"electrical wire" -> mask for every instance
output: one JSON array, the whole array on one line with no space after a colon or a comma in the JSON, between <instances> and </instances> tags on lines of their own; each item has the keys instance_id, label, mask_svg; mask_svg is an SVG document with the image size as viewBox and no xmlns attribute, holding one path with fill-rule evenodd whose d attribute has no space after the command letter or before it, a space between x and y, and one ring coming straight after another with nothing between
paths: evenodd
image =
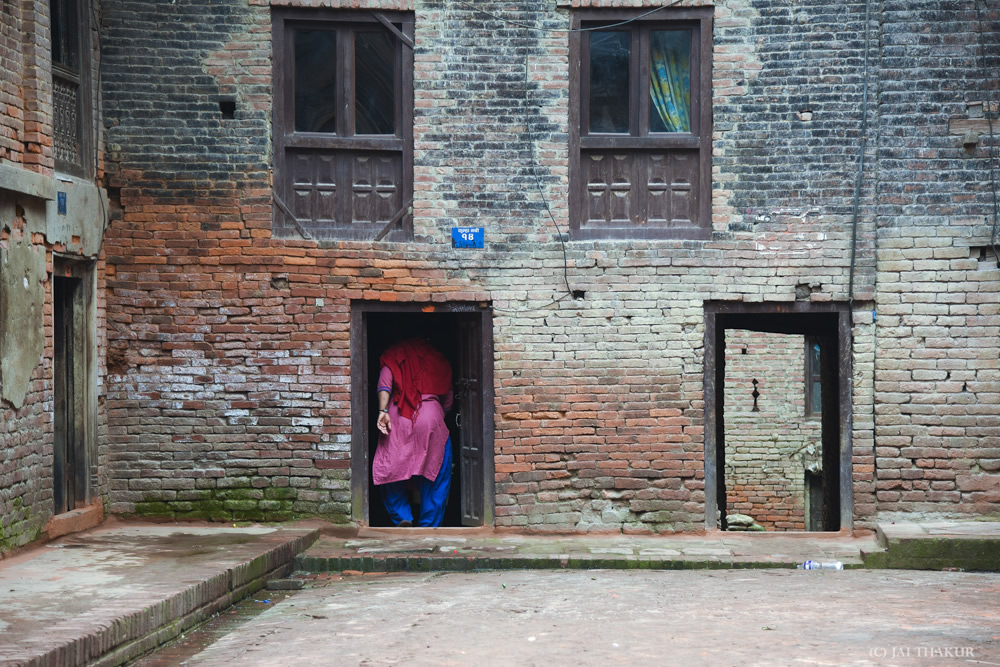
<instances>
[{"instance_id":1,"label":"electrical wire","mask_svg":"<svg viewBox=\"0 0 1000 667\"><path fill-rule=\"evenodd\" d=\"M99 175L100 167L101 121L103 117L102 99L103 61L103 56L101 40L101 31L96 6L91 4L91 14L94 27L93 33L96 34L98 58L96 89L96 109L93 115L95 120L94 125L95 134L94 139L94 179L97 189L98 199L101 205L102 221L102 229L96 257L99 256L110 219L101 190Z\"/></svg>"},{"instance_id":2,"label":"electrical wire","mask_svg":"<svg viewBox=\"0 0 1000 667\"><path fill-rule=\"evenodd\" d=\"M564 295L542 306L521 310L496 312L524 312L544 309L557 304L573 294L568 277L568 259L565 242L562 231L553 214L539 177L534 153L535 149L534 133L529 116L529 98L530 88L528 62L529 43L526 38L523 62L524 74L524 117L529 139L531 172L541 199L549 218L556 229L563 255L563 274L566 290ZM672 0L665 4L622 21L598 26L581 28L546 28L513 20L483 9L463 0L455 0L457 4L462 5L474 11L506 24L523 28L527 30L546 33L583 33L619 27L638 21L679 3L682 0Z\"/></svg>"},{"instance_id":3,"label":"electrical wire","mask_svg":"<svg viewBox=\"0 0 1000 667\"><path fill-rule=\"evenodd\" d=\"M998 229L998 220L1000 220L1000 205L998 201L996 171L996 153L997 149L992 119L990 112L991 100L990 100L988 71L986 66L985 47L983 40L984 31L982 14L979 1L973 0L977 15L978 29L978 40L981 70L985 88L985 95L984 112L988 122L990 140L989 153L989 169L992 195L993 213L993 221L990 245L999 266L1000 264L1000 252L997 245Z\"/></svg>"},{"instance_id":4,"label":"electrical wire","mask_svg":"<svg viewBox=\"0 0 1000 667\"><path fill-rule=\"evenodd\" d=\"M530 168L538 193L550 220L556 229L563 257L563 274L567 295L572 295L572 289L569 282L568 273L568 258L565 240L561 229L553 214L538 174L537 163L535 156L535 143L533 127L531 121L529 99L530 90L528 60L529 40L526 36L523 61L524 79L524 92L523 103L525 127L528 134Z\"/></svg>"},{"instance_id":5,"label":"electrical wire","mask_svg":"<svg viewBox=\"0 0 1000 667\"><path fill-rule=\"evenodd\" d=\"M857 247L857 235L861 189L867 138L868 99L869 81L870 12L871 0L866 0L865 21L865 38L863 74L864 80L862 107L861 136L860 140L858 164L853 201L851 252L850 257L848 296L849 310L853 318L854 284Z\"/></svg>"},{"instance_id":6,"label":"electrical wire","mask_svg":"<svg viewBox=\"0 0 1000 667\"><path fill-rule=\"evenodd\" d=\"M534 131L530 116L530 85L529 66L530 36L526 35L524 43L523 68L523 98L522 102L523 118L528 137L529 159L530 171L540 199L551 222L556 230L563 258L563 277L566 290L564 294L543 305L530 308L510 310L502 309L494 309L499 313L513 313L537 311L546 309L556 305L565 299L574 295L569 280L569 264L565 238L561 228L553 214L538 173L538 167L535 155L535 142ZM537 29L533 26L508 20L491 13L479 9L465 2L458 0L460 4L468 6L487 15L496 20L513 24L523 28Z\"/></svg>"},{"instance_id":7,"label":"electrical wire","mask_svg":"<svg viewBox=\"0 0 1000 667\"><path fill-rule=\"evenodd\" d=\"M860 198L867 138L868 99L869 81L870 23L871 0L866 0L864 29L865 33L863 76L864 80L863 91L861 131L858 164L853 201L852 222L852 231L848 294L848 317L853 319L854 287L857 247L857 234L859 214ZM872 434L872 452L873 478L877 483L878 475L877 435L873 427ZM878 335L873 332L874 342L877 346ZM875 385L875 370L873 366L873 390ZM872 415L874 419L875 405L873 400L872 405ZM877 327L877 322L873 314L873 325ZM877 228L875 234L877 244Z\"/></svg>"},{"instance_id":8,"label":"electrical wire","mask_svg":"<svg viewBox=\"0 0 1000 667\"><path fill-rule=\"evenodd\" d=\"M594 27L582 28L544 28L516 21L482 9L464 0L455 0L457 4L463 5L475 11L507 24L540 32L557 33L577 33L604 30L629 24L642 19L681 2L681 0L675 0L626 20Z\"/></svg>"}]
</instances>

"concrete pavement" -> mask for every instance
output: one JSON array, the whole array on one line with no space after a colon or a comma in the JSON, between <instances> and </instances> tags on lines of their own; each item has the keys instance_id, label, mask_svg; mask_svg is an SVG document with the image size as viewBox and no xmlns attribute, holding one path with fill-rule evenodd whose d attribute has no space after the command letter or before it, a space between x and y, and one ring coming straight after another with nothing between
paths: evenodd
<instances>
[{"instance_id":1,"label":"concrete pavement","mask_svg":"<svg viewBox=\"0 0 1000 667\"><path fill-rule=\"evenodd\" d=\"M991 569L987 555L1000 553L1000 523L972 522L886 526L875 535L748 533L646 536L600 535L535 535L476 529L344 529L317 522L282 526L235 526L223 524L141 524L110 521L98 528L64 537L0 561L0 665L51 665L116 664L130 660L186 631L265 586L269 580L286 579L294 569L299 582L335 576L323 573L408 571L421 582L422 572L494 570L581 570L788 569L805 560L838 560L849 568L893 565L914 567ZM823 605L843 601L835 586L829 596L814 598ZM974 540L970 548L948 549L959 540ZM821 582L827 579L794 579L788 581ZM750 581L780 581L764 579L753 573Z\"/></svg>"},{"instance_id":2,"label":"concrete pavement","mask_svg":"<svg viewBox=\"0 0 1000 667\"><path fill-rule=\"evenodd\" d=\"M774 568L761 570L563 570L327 575L304 590L183 655L173 654L174 663L191 666L356 665L657 665L1000 665L1000 575L991 573L919 572L892 570L810 571ZM159 667L154 658L139 667Z\"/></svg>"},{"instance_id":3,"label":"concrete pavement","mask_svg":"<svg viewBox=\"0 0 1000 667\"><path fill-rule=\"evenodd\" d=\"M106 526L62 538L0 562L0 665L49 665L120 664L167 641L264 586L267 579L287 573L293 557L319 535L315 527L283 529L259 526L236 528L224 525L124 524L109 522Z\"/></svg>"}]
</instances>

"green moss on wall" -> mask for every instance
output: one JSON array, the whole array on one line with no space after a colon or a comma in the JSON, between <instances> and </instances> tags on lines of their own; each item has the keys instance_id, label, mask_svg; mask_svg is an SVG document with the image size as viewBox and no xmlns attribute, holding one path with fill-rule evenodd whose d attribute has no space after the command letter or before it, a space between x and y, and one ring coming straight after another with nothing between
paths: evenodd
<instances>
[{"instance_id":1,"label":"green moss on wall","mask_svg":"<svg viewBox=\"0 0 1000 667\"><path fill-rule=\"evenodd\" d=\"M287 487L252 488L250 479L246 478L246 487L229 486L225 488L192 490L184 493L183 499L173 500L161 500L151 493L142 502L137 502L132 516L153 519L207 520L220 521L261 521L272 522L287 521L302 518L319 517L335 523L350 523L349 511L324 512L328 506L321 507L316 503L298 501L299 489Z\"/></svg>"}]
</instances>

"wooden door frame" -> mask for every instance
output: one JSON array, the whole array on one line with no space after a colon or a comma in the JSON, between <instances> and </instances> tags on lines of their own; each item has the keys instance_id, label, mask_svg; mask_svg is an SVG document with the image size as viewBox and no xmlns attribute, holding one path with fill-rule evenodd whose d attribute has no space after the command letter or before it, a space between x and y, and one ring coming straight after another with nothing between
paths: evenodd
<instances>
[{"instance_id":1,"label":"wooden door frame","mask_svg":"<svg viewBox=\"0 0 1000 667\"><path fill-rule=\"evenodd\" d=\"M821 334L837 339L837 395L839 409L836 417L823 415L823 429L837 425L838 452L828 452L824 435L824 462L836 458L839 470L839 497L840 531L851 531L853 527L852 388L852 358L851 313L846 303L809 303L803 302L781 303L705 302L704 386L705 407L704 438L705 508L705 528L710 531L720 529L715 517L719 507L719 493L724 487L722 476L725 461L721 461L717 451L724 446L723 418L725 330L741 328L752 330L807 335ZM745 326L748 318L773 318L771 328ZM817 328L809 317L824 314L828 324ZM836 323L831 327L829 322L834 319Z\"/></svg>"},{"instance_id":2,"label":"wooden door frame","mask_svg":"<svg viewBox=\"0 0 1000 667\"><path fill-rule=\"evenodd\" d=\"M493 337L493 312L490 304L478 302L402 303L361 301L352 301L351 306L350 334L351 388L351 504L353 521L366 526L370 525L369 462L369 446L370 430L374 421L369 407L368 328L368 313L403 313L450 314L475 313L479 315L482 350L481 369L482 399L483 503L482 514L484 527L491 527L495 519L494 390L493 362L494 358Z\"/></svg>"},{"instance_id":3,"label":"wooden door frame","mask_svg":"<svg viewBox=\"0 0 1000 667\"><path fill-rule=\"evenodd\" d=\"M52 302L53 346L53 498L55 514L81 507L89 503L94 497L97 487L97 355L95 262L56 254L53 259ZM72 370L72 390L67 390L65 379L58 379L56 337L57 279L71 279L79 281L69 308L72 319L72 340L66 342L73 351ZM73 463L73 485L65 487L55 473L69 462ZM64 439L71 434L74 451L59 462L60 430ZM59 414L59 406L62 399L73 403L67 414ZM67 416L73 416L73 425L64 424ZM69 391L65 398L56 395L61 391ZM67 491L72 491L73 498L63 497Z\"/></svg>"}]
</instances>

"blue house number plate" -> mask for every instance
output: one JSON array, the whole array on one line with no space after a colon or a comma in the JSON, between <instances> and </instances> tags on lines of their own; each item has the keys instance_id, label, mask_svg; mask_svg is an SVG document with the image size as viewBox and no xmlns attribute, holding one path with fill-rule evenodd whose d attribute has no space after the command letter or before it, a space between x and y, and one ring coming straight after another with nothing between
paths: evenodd
<instances>
[{"instance_id":1,"label":"blue house number plate","mask_svg":"<svg viewBox=\"0 0 1000 667\"><path fill-rule=\"evenodd\" d=\"M481 227L454 227L452 230L452 238L453 248L484 248L484 229Z\"/></svg>"}]
</instances>

